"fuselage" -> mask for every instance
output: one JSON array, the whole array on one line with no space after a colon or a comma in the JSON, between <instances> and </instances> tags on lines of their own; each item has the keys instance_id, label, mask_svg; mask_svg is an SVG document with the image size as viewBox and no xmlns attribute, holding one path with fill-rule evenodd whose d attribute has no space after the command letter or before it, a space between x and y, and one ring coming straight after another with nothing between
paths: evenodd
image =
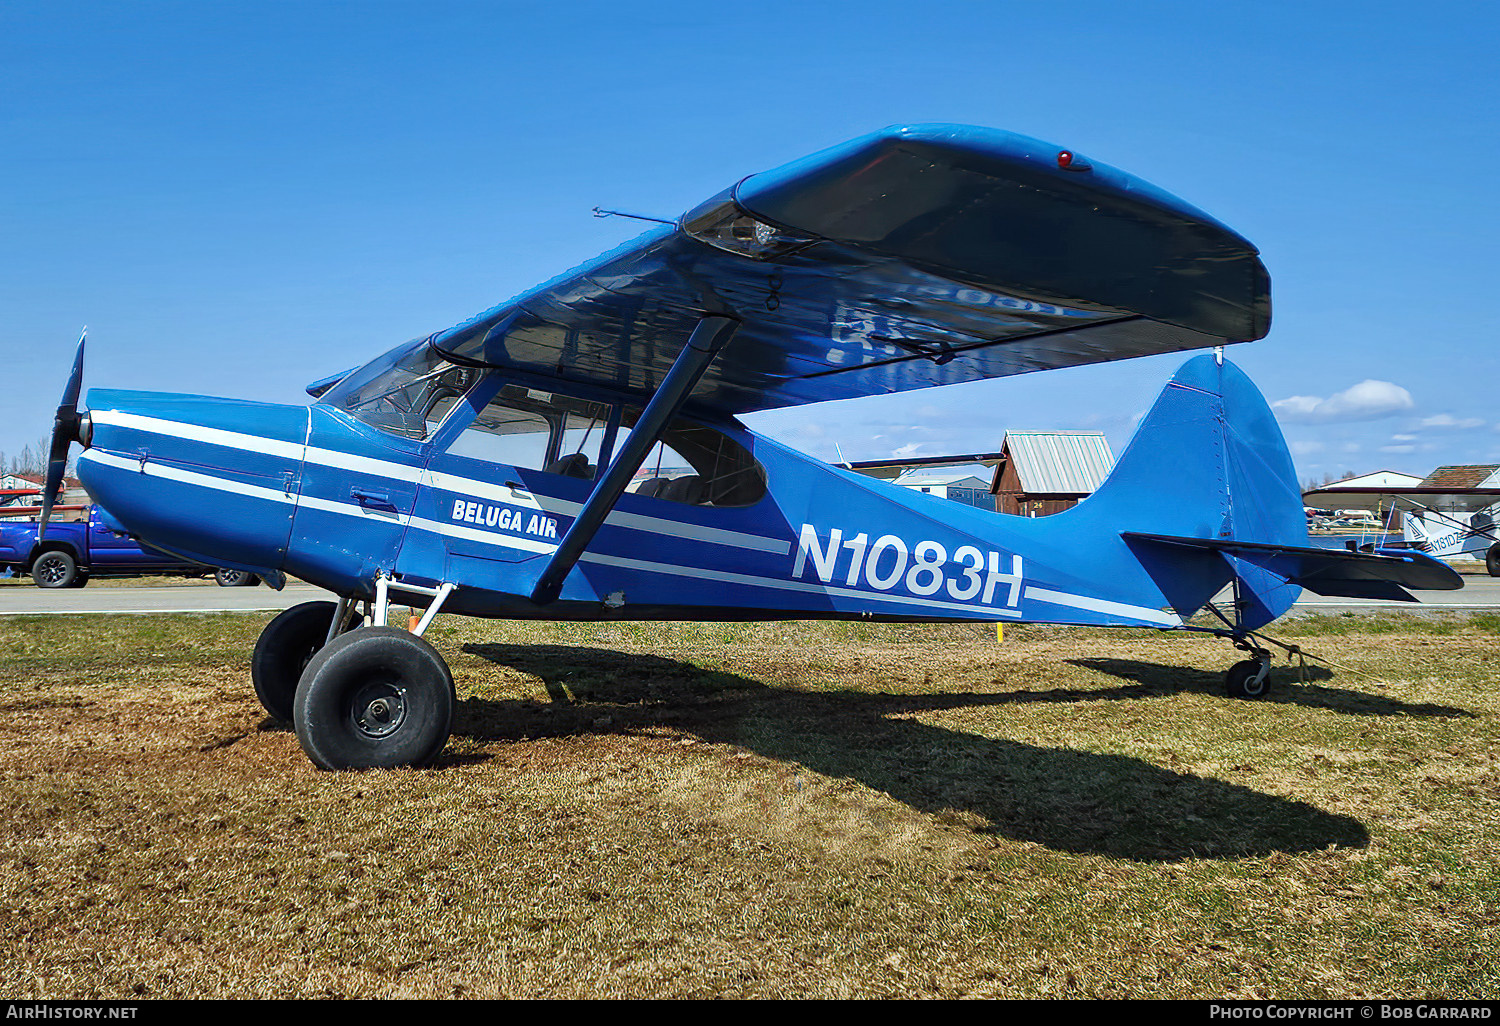
<instances>
[{"instance_id":1,"label":"fuselage","mask_svg":"<svg viewBox=\"0 0 1500 1026\"><path fill-rule=\"evenodd\" d=\"M745 428L732 418L685 415L675 422L566 578L557 601L538 605L528 596L639 410L640 399L583 388L416 359L408 346L351 375L310 407L153 393L92 390L90 444L78 458L78 474L98 503L134 536L190 559L256 572L273 583L290 575L346 596L370 598L380 575L389 578L397 602L403 586L456 585L445 611L490 617L582 619L715 619L852 618L1178 626L1183 620L1120 538L1131 517L1091 512L1090 503L1045 519L1008 516L928 496L821 463Z\"/></svg>"}]
</instances>

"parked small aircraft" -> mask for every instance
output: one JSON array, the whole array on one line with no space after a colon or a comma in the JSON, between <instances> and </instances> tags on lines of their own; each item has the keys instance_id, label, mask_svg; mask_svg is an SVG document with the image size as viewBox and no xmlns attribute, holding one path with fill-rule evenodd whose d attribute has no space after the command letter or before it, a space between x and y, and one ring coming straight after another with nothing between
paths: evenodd
<instances>
[{"instance_id":1,"label":"parked small aircraft","mask_svg":"<svg viewBox=\"0 0 1500 1026\"><path fill-rule=\"evenodd\" d=\"M1253 245L1204 213L1130 175L1047 143L990 129L928 124L887 129L744 180L671 222L448 330L399 346L361 368L314 383L310 407L94 388L78 414L83 344L58 410L46 498L52 501L73 439L83 444L76 471L98 503L130 534L193 560L250 571L276 587L293 575L343 598L291 608L271 621L254 648L252 682L268 713L291 722L308 757L325 769L430 763L446 743L455 701L450 669L422 635L439 611L504 618L737 620L811 618L1033 622L1211 630L1251 654L1227 674L1232 695L1264 695L1270 658L1253 633L1288 609L1303 586L1325 593L1410 598L1405 589L1459 587L1452 570L1418 553L1364 554L1309 548L1295 471L1271 411L1245 375L1215 352L1190 359L1165 388L1106 484L1075 508L1049 518L1013 518L929 497L814 460L744 428L737 413L1260 339L1269 329L1269 280ZM1187 621L1229 583L1236 599L1221 628L1191 627ZM392 599L427 609L410 632L386 624Z\"/></svg>"},{"instance_id":2,"label":"parked small aircraft","mask_svg":"<svg viewBox=\"0 0 1500 1026\"><path fill-rule=\"evenodd\" d=\"M1489 576L1500 577L1500 536L1497 532L1496 518L1500 513L1500 487L1472 487L1420 486L1405 488L1358 487L1341 489L1337 485L1305 492L1305 500L1336 500L1363 510L1380 527L1395 529L1397 513L1404 542L1440 559L1469 558L1484 561Z\"/></svg>"}]
</instances>

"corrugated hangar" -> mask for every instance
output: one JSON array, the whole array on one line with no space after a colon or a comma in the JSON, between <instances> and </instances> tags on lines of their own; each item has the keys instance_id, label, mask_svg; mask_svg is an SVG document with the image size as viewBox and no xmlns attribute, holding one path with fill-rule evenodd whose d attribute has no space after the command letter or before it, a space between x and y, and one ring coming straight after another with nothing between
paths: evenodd
<instances>
[{"instance_id":1,"label":"corrugated hangar","mask_svg":"<svg viewBox=\"0 0 1500 1026\"><path fill-rule=\"evenodd\" d=\"M1045 516L1071 507L1097 489L1113 470L1115 459L1103 432L1072 431L1060 432L1019 431L1006 433L1000 452L868 461L845 464L848 468L905 487L974 506L1022 516Z\"/></svg>"},{"instance_id":2,"label":"corrugated hangar","mask_svg":"<svg viewBox=\"0 0 1500 1026\"><path fill-rule=\"evenodd\" d=\"M999 512L1028 516L1044 516L1070 508L1097 489L1113 470L1115 459L1103 432L1044 432L1018 431L1006 433L999 460L995 465L990 486Z\"/></svg>"}]
</instances>

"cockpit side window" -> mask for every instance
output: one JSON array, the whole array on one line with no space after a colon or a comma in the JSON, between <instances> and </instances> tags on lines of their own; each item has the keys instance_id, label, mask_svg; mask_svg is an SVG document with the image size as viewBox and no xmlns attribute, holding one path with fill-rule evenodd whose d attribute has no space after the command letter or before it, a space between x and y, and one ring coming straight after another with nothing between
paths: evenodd
<instances>
[{"instance_id":1,"label":"cockpit side window","mask_svg":"<svg viewBox=\"0 0 1500 1026\"><path fill-rule=\"evenodd\" d=\"M328 392L321 401L346 411L356 418L384 431L419 441L428 439L462 396L477 381L477 370L451 363L424 343L387 356L350 375Z\"/></svg>"},{"instance_id":2,"label":"cockpit side window","mask_svg":"<svg viewBox=\"0 0 1500 1026\"><path fill-rule=\"evenodd\" d=\"M609 405L517 385L505 385L464 431L459 434L447 451L453 454L592 481L599 471L600 446L612 411Z\"/></svg>"},{"instance_id":3,"label":"cockpit side window","mask_svg":"<svg viewBox=\"0 0 1500 1026\"><path fill-rule=\"evenodd\" d=\"M635 479L627 490L638 495L688 504L721 507L742 507L757 503L766 494L766 475L763 467L746 448L718 430L683 419L674 421L648 455ZM634 426L641 414L641 408L625 407L623 425ZM628 432L623 426L619 435L622 440Z\"/></svg>"}]
</instances>

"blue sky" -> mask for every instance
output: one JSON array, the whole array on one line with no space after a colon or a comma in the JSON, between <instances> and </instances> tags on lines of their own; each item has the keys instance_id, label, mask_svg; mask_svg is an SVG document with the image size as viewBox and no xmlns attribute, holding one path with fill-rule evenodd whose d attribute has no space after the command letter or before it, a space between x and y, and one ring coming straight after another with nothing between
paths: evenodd
<instances>
[{"instance_id":1,"label":"blue sky","mask_svg":"<svg viewBox=\"0 0 1500 1026\"><path fill-rule=\"evenodd\" d=\"M14 453L47 432L81 326L90 326L88 384L304 402L301 386L406 340L453 324L637 233L639 222L591 217L595 205L672 217L744 176L891 123L954 120L1039 136L1144 177L1218 217L1259 245L1273 280L1274 324L1268 339L1229 350L1275 404L1304 480L1386 468L1423 473L1442 463L1500 462L1497 157L1500 15L1484 3L1009 3L695 3L315 2L87 2L7 0L0 15L0 451ZM825 459L997 449L1005 429L1105 429L1116 449L1181 357L1168 356L750 416L749 424Z\"/></svg>"}]
</instances>

